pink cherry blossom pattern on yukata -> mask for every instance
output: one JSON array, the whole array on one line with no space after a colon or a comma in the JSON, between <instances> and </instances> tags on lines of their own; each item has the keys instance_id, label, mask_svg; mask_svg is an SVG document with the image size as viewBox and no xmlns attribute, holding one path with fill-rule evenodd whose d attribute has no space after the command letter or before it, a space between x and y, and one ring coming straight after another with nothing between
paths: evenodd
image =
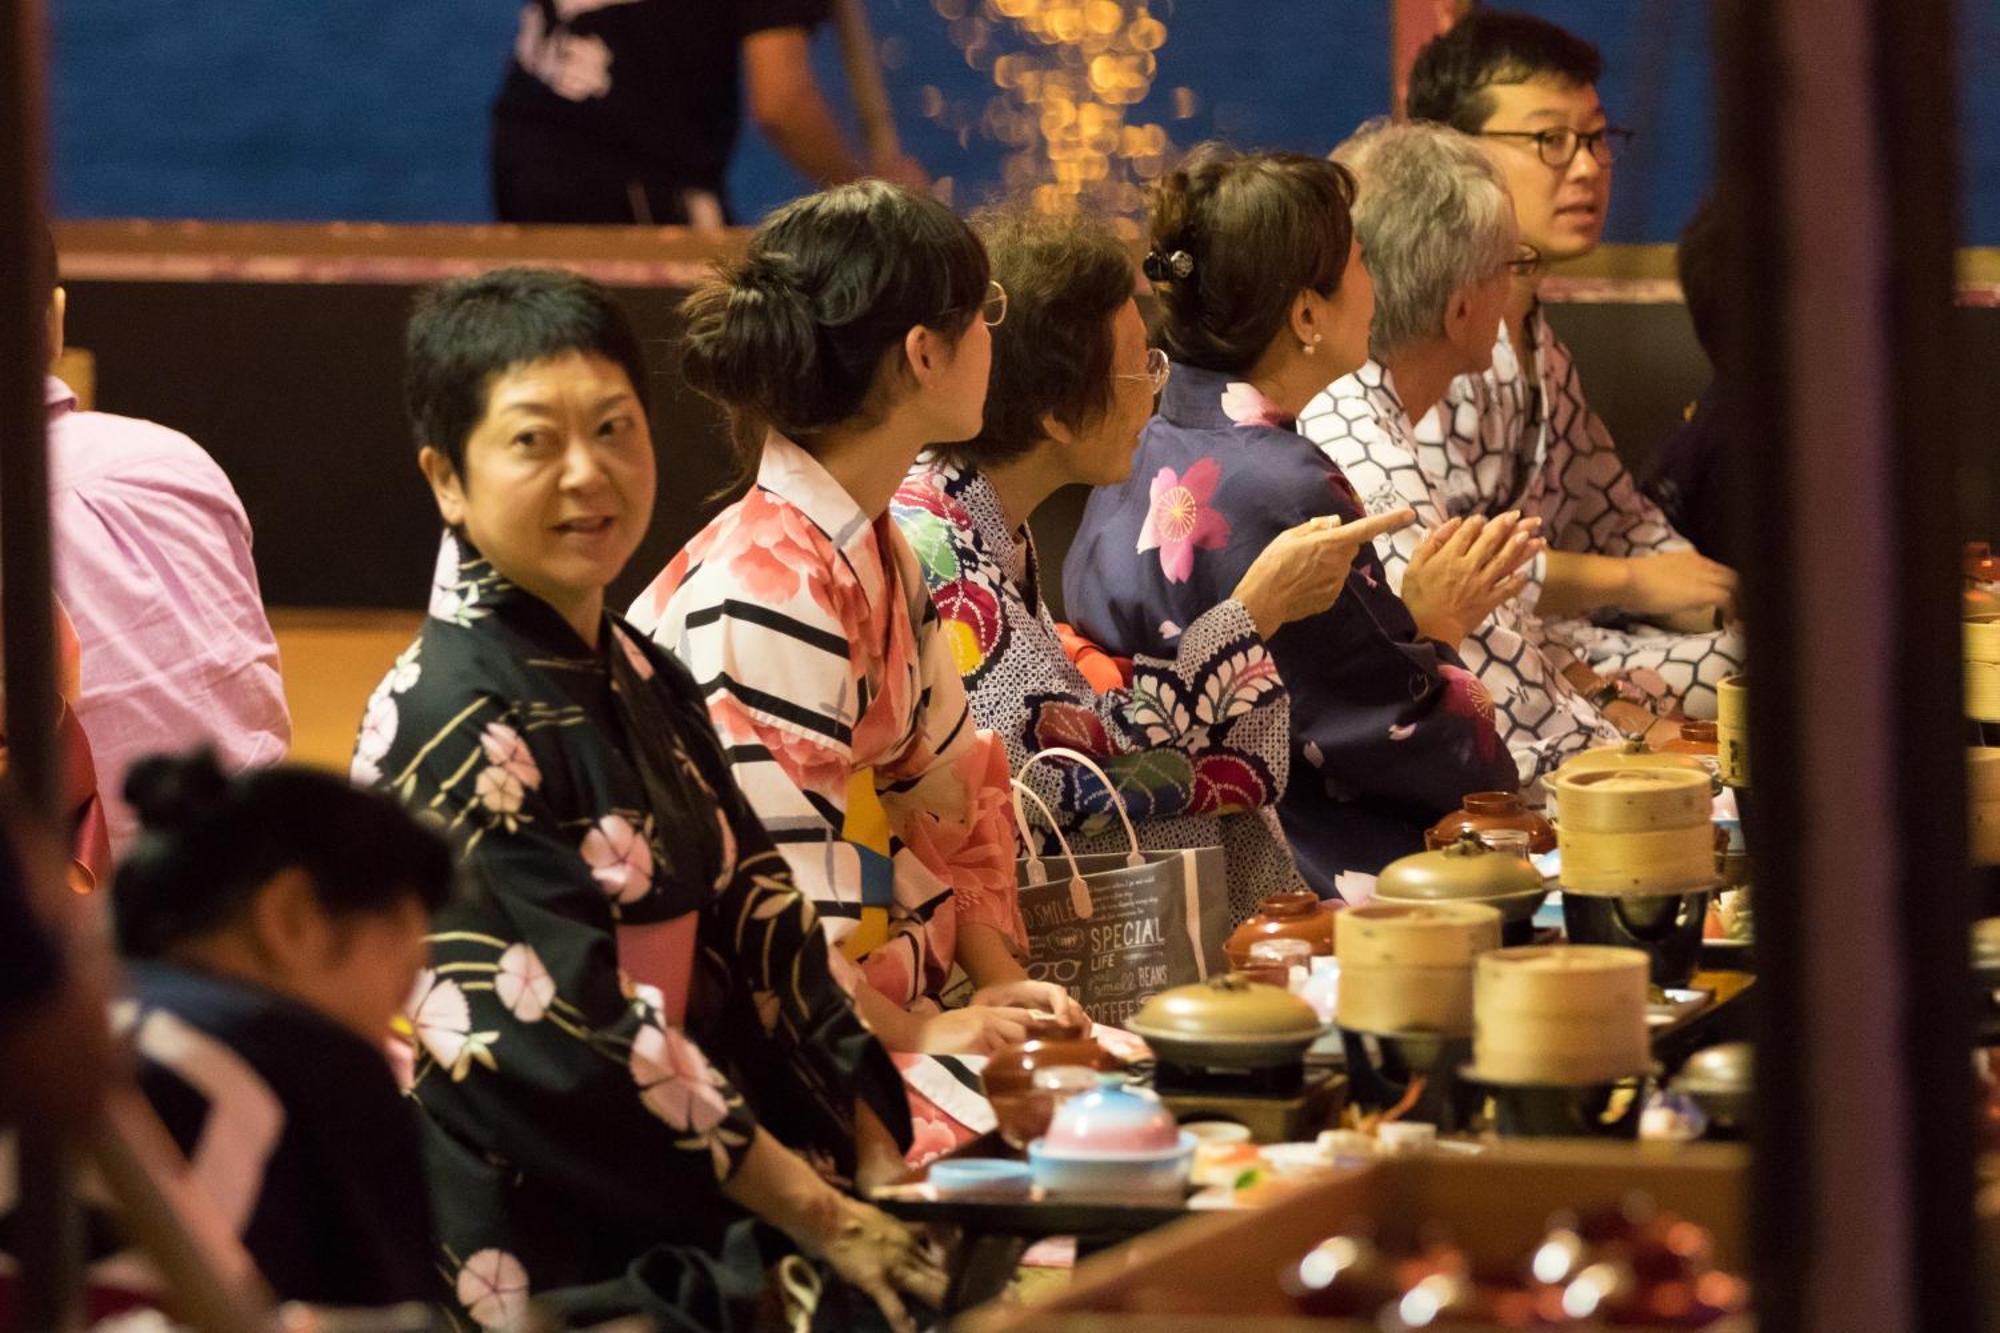
<instances>
[{"instance_id":1,"label":"pink cherry blossom pattern on yukata","mask_svg":"<svg viewBox=\"0 0 2000 1333\"><path fill-rule=\"evenodd\" d=\"M651 887L654 865L650 846L644 834L622 815L612 812L600 817L582 840L580 851L594 878L609 896L622 905L632 903L644 897Z\"/></svg>"},{"instance_id":2,"label":"pink cherry blossom pattern on yukata","mask_svg":"<svg viewBox=\"0 0 2000 1333\"><path fill-rule=\"evenodd\" d=\"M471 1019L467 999L457 983L439 977L435 970L426 968L419 975L406 1011L419 1042L440 1066L449 1069L458 1064L469 1040Z\"/></svg>"},{"instance_id":3,"label":"pink cherry blossom pattern on yukata","mask_svg":"<svg viewBox=\"0 0 2000 1333\"><path fill-rule=\"evenodd\" d=\"M621 628L616 628L613 633L629 665L640 680L651 680L655 674L654 666L645 653L631 635Z\"/></svg>"},{"instance_id":4,"label":"pink cherry blossom pattern on yukata","mask_svg":"<svg viewBox=\"0 0 2000 1333\"><path fill-rule=\"evenodd\" d=\"M1226 546L1231 528L1226 519L1208 503L1219 481L1220 468L1213 458L1204 457L1188 468L1184 476L1164 466L1150 483L1151 504L1135 548L1140 554L1157 549L1163 574L1171 582L1186 582L1192 572L1195 549L1214 550Z\"/></svg>"},{"instance_id":5,"label":"pink cherry blossom pattern on yukata","mask_svg":"<svg viewBox=\"0 0 2000 1333\"><path fill-rule=\"evenodd\" d=\"M475 1252L467 1259L457 1274L455 1288L457 1299L474 1321L483 1328L499 1328L511 1325L525 1312L530 1284L524 1266L511 1254L492 1247Z\"/></svg>"},{"instance_id":6,"label":"pink cherry blossom pattern on yukata","mask_svg":"<svg viewBox=\"0 0 2000 1333\"><path fill-rule=\"evenodd\" d=\"M647 1108L671 1128L684 1133L705 1133L725 1119L728 1107L710 1067L700 1050L677 1030L648 1021L634 1034L628 1068Z\"/></svg>"},{"instance_id":7,"label":"pink cherry blossom pattern on yukata","mask_svg":"<svg viewBox=\"0 0 2000 1333\"><path fill-rule=\"evenodd\" d=\"M488 724L480 736L481 749L488 765L475 782L475 792L479 800L496 814L508 815L518 812L528 792L539 789L542 779L538 764L525 742L514 728L497 721Z\"/></svg>"},{"instance_id":8,"label":"pink cherry blossom pattern on yukata","mask_svg":"<svg viewBox=\"0 0 2000 1333\"><path fill-rule=\"evenodd\" d=\"M1230 382L1225 387L1219 402L1224 413L1236 426L1263 426L1282 429L1289 428L1293 420L1253 386L1244 382Z\"/></svg>"},{"instance_id":9,"label":"pink cherry blossom pattern on yukata","mask_svg":"<svg viewBox=\"0 0 2000 1333\"><path fill-rule=\"evenodd\" d=\"M961 1138L948 1120L931 1118L913 1111L911 1118L913 1135L911 1146L906 1155L906 1163L913 1168L921 1167L949 1153L959 1145Z\"/></svg>"},{"instance_id":10,"label":"pink cherry blossom pattern on yukata","mask_svg":"<svg viewBox=\"0 0 2000 1333\"><path fill-rule=\"evenodd\" d=\"M526 943L517 943L504 950L498 962L494 985L495 994L502 1004L517 1020L527 1023L537 1022L544 1016L556 993L556 983L534 949Z\"/></svg>"}]
</instances>

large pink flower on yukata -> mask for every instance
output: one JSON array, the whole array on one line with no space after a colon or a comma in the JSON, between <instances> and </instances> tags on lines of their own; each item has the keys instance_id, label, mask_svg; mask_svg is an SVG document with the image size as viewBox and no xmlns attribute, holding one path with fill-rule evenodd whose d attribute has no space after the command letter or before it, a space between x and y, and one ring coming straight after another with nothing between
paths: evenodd
<instances>
[{"instance_id":1,"label":"large pink flower on yukata","mask_svg":"<svg viewBox=\"0 0 2000 1333\"><path fill-rule=\"evenodd\" d=\"M804 589L827 613L833 613L823 572L830 561L824 536L794 506L759 488L753 488L743 499L715 519L672 560L638 600L650 604L657 618L696 565L720 565L726 572L731 594L769 606L783 606Z\"/></svg>"},{"instance_id":2,"label":"large pink flower on yukata","mask_svg":"<svg viewBox=\"0 0 2000 1333\"><path fill-rule=\"evenodd\" d=\"M620 904L630 904L645 896L651 888L654 864L650 846L644 832L621 814L614 812L601 816L582 840L579 853L590 867L592 876L607 894Z\"/></svg>"},{"instance_id":3,"label":"large pink flower on yukata","mask_svg":"<svg viewBox=\"0 0 2000 1333\"><path fill-rule=\"evenodd\" d=\"M1150 485L1151 504L1135 548L1140 554L1157 548L1163 573L1170 582L1185 582L1192 572L1195 549L1216 550L1227 544L1231 525L1208 503L1220 479L1220 468L1213 458L1204 457L1188 468L1184 477L1163 466Z\"/></svg>"},{"instance_id":4,"label":"large pink flower on yukata","mask_svg":"<svg viewBox=\"0 0 2000 1333\"><path fill-rule=\"evenodd\" d=\"M529 1276L520 1261L510 1253L489 1247L476 1252L469 1257L456 1275L455 1293L461 1305L481 1328L500 1328L512 1325L526 1310L530 1288Z\"/></svg>"},{"instance_id":5,"label":"large pink flower on yukata","mask_svg":"<svg viewBox=\"0 0 2000 1333\"><path fill-rule=\"evenodd\" d=\"M723 1121L729 1110L712 1070L700 1050L675 1029L647 1021L634 1035L628 1068L647 1108L673 1129L683 1132L705 1133Z\"/></svg>"}]
</instances>

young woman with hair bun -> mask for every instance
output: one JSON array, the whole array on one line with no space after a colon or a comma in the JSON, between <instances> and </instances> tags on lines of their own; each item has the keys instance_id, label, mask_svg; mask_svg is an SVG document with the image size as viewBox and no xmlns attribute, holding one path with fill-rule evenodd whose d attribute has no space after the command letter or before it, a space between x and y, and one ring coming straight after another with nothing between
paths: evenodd
<instances>
[{"instance_id":1,"label":"young woman with hair bun","mask_svg":"<svg viewBox=\"0 0 2000 1333\"><path fill-rule=\"evenodd\" d=\"M1121 655L1171 656L1182 630L1232 594L1259 553L1279 534L1307 523L1360 523L1367 511L1343 475L1294 429L1299 411L1329 382L1364 363L1374 300L1350 220L1353 178L1337 163L1295 154L1243 153L1205 144L1162 182L1155 196L1147 270L1165 310L1161 337L1173 365L1158 410L1143 432L1129 480L1094 491L1064 569L1066 610L1087 637ZM1474 790L1515 788L1516 769L1493 729L1491 700L1456 655L1459 639L1521 585L1514 572L1539 549L1531 530L1512 517L1447 523L1427 535L1396 596L1371 545L1344 572L1344 591L1324 610L1289 622L1265 642L1291 694L1291 777L1277 810L1301 872L1322 897L1366 895L1384 863L1422 846L1421 831Z\"/></svg>"},{"instance_id":2,"label":"young woman with hair bun","mask_svg":"<svg viewBox=\"0 0 2000 1333\"><path fill-rule=\"evenodd\" d=\"M983 1129L991 1113L954 1077L915 1055L985 1054L1023 1037L1036 1011L1081 1017L1067 993L1026 977L1004 747L973 724L955 660L915 557L887 513L892 496L920 451L979 433L991 357L991 329L1007 308L976 235L943 205L874 180L811 195L780 210L755 234L746 257L689 298L683 372L691 386L727 407L753 485L680 552L632 607L630 618L678 655L699 682L740 784L825 921L836 964L862 1015L898 1058L916 1095L918 1155L947 1141L940 1109L962 1129ZM946 1009L940 999L955 964L972 980L970 1004Z\"/></svg>"}]
</instances>

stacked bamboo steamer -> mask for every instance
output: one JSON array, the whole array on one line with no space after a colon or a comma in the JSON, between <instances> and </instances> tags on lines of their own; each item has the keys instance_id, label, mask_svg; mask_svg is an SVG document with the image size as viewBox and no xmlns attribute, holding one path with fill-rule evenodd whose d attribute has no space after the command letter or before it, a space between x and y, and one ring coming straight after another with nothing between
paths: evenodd
<instances>
[{"instance_id":1,"label":"stacked bamboo steamer","mask_svg":"<svg viewBox=\"0 0 2000 1333\"><path fill-rule=\"evenodd\" d=\"M1635 949L1582 945L1552 945L1505 949L1481 954L1475 966L1473 1080L1500 1086L1530 1085L1576 1087L1610 1083L1647 1073L1652 1061L1646 1014L1649 976L1649 956Z\"/></svg>"},{"instance_id":2,"label":"stacked bamboo steamer","mask_svg":"<svg viewBox=\"0 0 2000 1333\"><path fill-rule=\"evenodd\" d=\"M1715 838L1711 817L1711 788L1707 773L1694 768L1650 766L1593 768L1558 774L1551 784L1560 808L1561 885L1565 894L1605 897L1672 895L1707 890L1717 882Z\"/></svg>"},{"instance_id":3,"label":"stacked bamboo steamer","mask_svg":"<svg viewBox=\"0 0 2000 1333\"><path fill-rule=\"evenodd\" d=\"M1983 722L2000 723L2000 615L1985 615L1965 619L1963 627L1966 708L1969 716Z\"/></svg>"},{"instance_id":4,"label":"stacked bamboo steamer","mask_svg":"<svg viewBox=\"0 0 2000 1333\"><path fill-rule=\"evenodd\" d=\"M1336 951L1341 967L1336 1020L1344 1030L1382 1035L1429 1034L1463 1038L1474 1030L1474 960L1500 944L1501 916L1496 908L1482 904L1439 903L1424 905L1369 904L1336 913Z\"/></svg>"},{"instance_id":5,"label":"stacked bamboo steamer","mask_svg":"<svg viewBox=\"0 0 2000 1333\"><path fill-rule=\"evenodd\" d=\"M1747 675L1737 674L1722 679L1718 687L1717 738L1719 776L1725 786L1740 789L1750 788L1747 707Z\"/></svg>"},{"instance_id":6,"label":"stacked bamboo steamer","mask_svg":"<svg viewBox=\"0 0 2000 1333\"><path fill-rule=\"evenodd\" d=\"M1977 865L2000 865L2000 747L1973 747L1968 752L1968 785L1969 807L1968 830L1972 864Z\"/></svg>"}]
</instances>

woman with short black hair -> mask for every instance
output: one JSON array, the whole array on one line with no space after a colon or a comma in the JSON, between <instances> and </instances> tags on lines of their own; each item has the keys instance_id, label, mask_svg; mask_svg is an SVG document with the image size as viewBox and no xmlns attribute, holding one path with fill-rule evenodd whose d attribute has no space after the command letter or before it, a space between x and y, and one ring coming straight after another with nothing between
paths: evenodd
<instances>
[{"instance_id":1,"label":"woman with short black hair","mask_svg":"<svg viewBox=\"0 0 2000 1333\"><path fill-rule=\"evenodd\" d=\"M1369 534L1402 522L1401 515L1348 528L1314 522L1276 536L1225 599L1187 625L1168 656L1136 658L1130 681L1099 690L1068 657L1058 628L1041 598L1040 571L1026 519L1063 485L1114 485L1128 478L1137 441L1168 371L1165 353L1147 348L1131 256L1107 226L1090 220L1009 210L979 218L976 227L1009 300L1009 319L994 333L994 365L980 434L921 457L898 492L891 511L921 562L979 721L1005 739L1013 765L1050 746L1079 750L1099 762L1151 847L1225 847L1231 917L1247 917L1263 896L1301 883L1273 810L1289 771L1289 696L1263 643L1282 623L1324 610L1341 590L1346 564ZM1124 846L1102 784L1079 765L1052 761L1028 774L1069 835L1091 850Z\"/></svg>"},{"instance_id":2,"label":"woman with short black hair","mask_svg":"<svg viewBox=\"0 0 2000 1333\"><path fill-rule=\"evenodd\" d=\"M734 782L693 680L604 604L604 590L634 552L651 518L656 474L637 339L608 291L572 273L515 268L445 283L423 295L409 325L408 380L421 466L447 528L427 621L371 697L355 749L355 775L385 788L453 834L469 893L434 921L435 960L409 1005L420 1051L413 1076L439 1238L433 1255L460 1315L486 1327L514 1323L531 1294L567 1325L636 1315L679 1328L742 1328L764 1295L764 1268L797 1247L867 1294L829 1292L829 1317L855 1321L870 1297L898 1328L909 1328L899 1290L936 1297L937 1279L906 1228L832 1185L899 1174L909 1118L896 1071L829 974L824 931Z\"/></svg>"},{"instance_id":3,"label":"woman with short black hair","mask_svg":"<svg viewBox=\"0 0 2000 1333\"><path fill-rule=\"evenodd\" d=\"M1199 617L1227 598L1274 536L1305 523L1360 522L1367 512L1340 472L1293 429L1297 413L1328 381L1363 364L1374 298L1352 234L1353 179L1339 164L1294 154L1242 154L1211 144L1197 149L1156 190L1147 268L1165 309L1162 337L1174 366L1157 414L1145 428L1129 480L1094 491L1065 568L1066 605L1080 630L1115 653L1165 655ZM1472 790L1515 788L1515 768L1493 730L1490 700L1456 657L1455 644L1519 583L1512 572L1537 548L1513 523L1475 521L1435 529L1405 576L1403 599L1390 592L1373 547L1361 549L1330 608L1289 624L1268 639L1268 649L1292 696L1292 777L1277 809L1305 878L1322 897L1363 895L1382 864L1422 846L1421 831Z\"/></svg>"}]
</instances>

